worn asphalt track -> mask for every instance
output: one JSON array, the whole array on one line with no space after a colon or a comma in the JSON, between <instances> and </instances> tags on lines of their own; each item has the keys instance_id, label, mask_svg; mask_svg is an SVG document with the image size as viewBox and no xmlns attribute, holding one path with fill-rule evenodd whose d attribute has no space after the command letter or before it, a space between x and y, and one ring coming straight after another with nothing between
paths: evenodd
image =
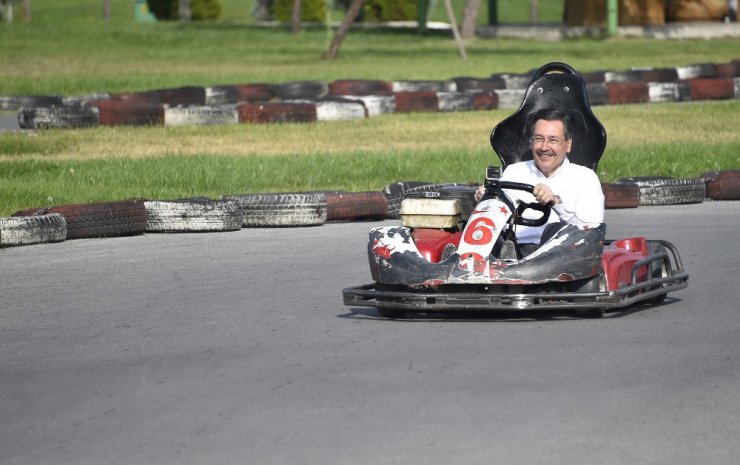
<instances>
[{"instance_id":1,"label":"worn asphalt track","mask_svg":"<svg viewBox=\"0 0 740 465\"><path fill-rule=\"evenodd\" d=\"M341 288L370 281L365 255L367 230L376 223L329 224L310 228L244 229L230 233L156 234L122 238L72 240L61 243L0 249L0 452L1 464L372 464L571 464L576 463L737 464L740 447L740 333L737 243L740 202L708 202L696 205L607 210L608 238L639 235L670 240L678 246L691 277L689 288L671 295L662 306L618 312L597 321L560 316L413 318L397 321L379 319L373 309L343 307Z\"/></svg>"}]
</instances>

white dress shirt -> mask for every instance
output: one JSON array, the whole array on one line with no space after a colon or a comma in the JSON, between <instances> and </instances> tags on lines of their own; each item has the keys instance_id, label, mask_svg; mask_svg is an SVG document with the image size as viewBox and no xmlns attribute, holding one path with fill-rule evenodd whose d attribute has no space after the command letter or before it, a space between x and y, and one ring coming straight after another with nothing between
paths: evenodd
<instances>
[{"instance_id":1,"label":"white dress shirt","mask_svg":"<svg viewBox=\"0 0 740 465\"><path fill-rule=\"evenodd\" d=\"M560 198L561 203L553 207L548 223L561 221L579 226L586 225L595 227L604 222L604 197L599 179L595 172L588 168L572 163L566 158L563 163L550 177L546 177L537 167L533 160L516 163L508 166L504 171L501 177L501 181L510 181L535 185L543 183L550 187L554 195ZM545 226L537 227L531 227L516 225L516 235L520 243L534 243L538 244ZM536 202L534 196L527 192L509 189L504 191L517 205L517 200L528 203ZM540 213L530 212L525 217L538 218Z\"/></svg>"}]
</instances>

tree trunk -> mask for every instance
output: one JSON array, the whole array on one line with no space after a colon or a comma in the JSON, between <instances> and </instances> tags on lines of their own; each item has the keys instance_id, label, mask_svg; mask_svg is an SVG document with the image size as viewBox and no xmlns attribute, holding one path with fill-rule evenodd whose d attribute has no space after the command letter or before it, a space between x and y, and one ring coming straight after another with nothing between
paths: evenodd
<instances>
[{"instance_id":1,"label":"tree trunk","mask_svg":"<svg viewBox=\"0 0 740 465\"><path fill-rule=\"evenodd\" d=\"M179 0L178 11L178 19L181 21L189 21L192 19L191 0Z\"/></svg>"},{"instance_id":2,"label":"tree trunk","mask_svg":"<svg viewBox=\"0 0 740 465\"><path fill-rule=\"evenodd\" d=\"M294 0L293 5L291 19L291 33L295 34L299 32L301 27L301 12L302 0Z\"/></svg>"},{"instance_id":3,"label":"tree trunk","mask_svg":"<svg viewBox=\"0 0 740 465\"><path fill-rule=\"evenodd\" d=\"M474 37L477 24L477 18L480 8L481 0L467 0L463 14L463 19L461 29L461 36L465 39L469 39Z\"/></svg>"},{"instance_id":4,"label":"tree trunk","mask_svg":"<svg viewBox=\"0 0 740 465\"><path fill-rule=\"evenodd\" d=\"M103 5L103 18L106 22L110 20L111 9L110 0L104 0Z\"/></svg>"},{"instance_id":5,"label":"tree trunk","mask_svg":"<svg viewBox=\"0 0 740 465\"><path fill-rule=\"evenodd\" d=\"M538 0L530 0L530 22L531 24L535 24L539 23L538 6Z\"/></svg>"},{"instance_id":6,"label":"tree trunk","mask_svg":"<svg viewBox=\"0 0 740 465\"><path fill-rule=\"evenodd\" d=\"M24 21L29 22L31 21L31 7L30 0L22 0L21 6L22 10L22 17Z\"/></svg>"},{"instance_id":7,"label":"tree trunk","mask_svg":"<svg viewBox=\"0 0 740 465\"><path fill-rule=\"evenodd\" d=\"M346 14L329 47L322 56L323 59L335 59L343 42L353 23L361 11L364 0L353 0Z\"/></svg>"}]
</instances>

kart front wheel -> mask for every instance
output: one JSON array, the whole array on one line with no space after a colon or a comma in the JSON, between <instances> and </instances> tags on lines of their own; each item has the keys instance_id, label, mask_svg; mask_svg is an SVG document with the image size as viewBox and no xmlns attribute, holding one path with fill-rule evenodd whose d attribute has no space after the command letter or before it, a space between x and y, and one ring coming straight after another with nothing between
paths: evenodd
<instances>
[{"instance_id":1,"label":"kart front wheel","mask_svg":"<svg viewBox=\"0 0 740 465\"><path fill-rule=\"evenodd\" d=\"M385 302L382 297L377 297L377 309L379 314L383 317L392 319L396 319L401 318L405 316L405 311L401 309L389 307ZM390 285L380 283L376 283L376 291L392 291L397 289Z\"/></svg>"},{"instance_id":2,"label":"kart front wheel","mask_svg":"<svg viewBox=\"0 0 740 465\"><path fill-rule=\"evenodd\" d=\"M579 309L575 310L575 315L582 318L602 318L604 315L604 308L588 308L586 309Z\"/></svg>"},{"instance_id":3,"label":"kart front wheel","mask_svg":"<svg viewBox=\"0 0 740 465\"><path fill-rule=\"evenodd\" d=\"M577 288L576 292L590 293L603 291L606 286L605 277L601 274L584 280L583 284L578 287ZM574 310L575 315L581 318L602 318L604 315L604 308L583 308Z\"/></svg>"}]
</instances>

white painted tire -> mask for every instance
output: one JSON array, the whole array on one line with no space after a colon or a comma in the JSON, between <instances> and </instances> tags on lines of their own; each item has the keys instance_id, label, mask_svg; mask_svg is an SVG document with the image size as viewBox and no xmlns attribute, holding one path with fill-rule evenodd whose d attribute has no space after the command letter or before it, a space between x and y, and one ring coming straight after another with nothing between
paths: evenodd
<instances>
[{"instance_id":1,"label":"white painted tire","mask_svg":"<svg viewBox=\"0 0 740 465\"><path fill-rule=\"evenodd\" d=\"M368 117L378 116L382 114L395 113L395 97L392 95L381 95L359 96L355 95L351 96L347 95L347 99L362 101L368 111Z\"/></svg>"},{"instance_id":2,"label":"white painted tire","mask_svg":"<svg viewBox=\"0 0 740 465\"><path fill-rule=\"evenodd\" d=\"M59 107L46 107L22 108L18 114L19 127L26 129L78 128L93 127L100 125L99 110L93 106L92 108L79 106L61 106Z\"/></svg>"},{"instance_id":3,"label":"white painted tire","mask_svg":"<svg viewBox=\"0 0 740 465\"><path fill-rule=\"evenodd\" d=\"M171 126L200 125L211 125L234 124L238 124L238 116L234 107L225 106L225 107L202 106L188 107L180 107L164 108L164 126Z\"/></svg>"},{"instance_id":4,"label":"white painted tire","mask_svg":"<svg viewBox=\"0 0 740 465\"><path fill-rule=\"evenodd\" d=\"M404 80L402 81L394 81L392 84L392 89L394 93L403 92L424 92L428 91L435 92L453 92L457 91L457 87L455 81L433 81L411 80Z\"/></svg>"},{"instance_id":5,"label":"white painted tire","mask_svg":"<svg viewBox=\"0 0 740 465\"><path fill-rule=\"evenodd\" d=\"M16 217L0 218L0 247L4 247L65 241L67 234L67 227L66 222L63 216L57 213L43 215L24 217Z\"/></svg>"},{"instance_id":6,"label":"white painted tire","mask_svg":"<svg viewBox=\"0 0 740 465\"><path fill-rule=\"evenodd\" d=\"M345 99L338 99L334 100L322 100L315 102L317 114L317 121L339 121L346 120L363 119L368 116L368 111L362 101Z\"/></svg>"},{"instance_id":7,"label":"white painted tire","mask_svg":"<svg viewBox=\"0 0 740 465\"><path fill-rule=\"evenodd\" d=\"M230 195L222 196L223 200L234 202L241 212L244 226L249 227L302 226L312 226L324 224L327 218L327 205L325 193L280 193L278 194L252 194Z\"/></svg>"},{"instance_id":8,"label":"white painted tire","mask_svg":"<svg viewBox=\"0 0 740 465\"><path fill-rule=\"evenodd\" d=\"M470 111L474 109L475 99L474 94L466 92L440 92L437 94L438 100L438 107L439 111L447 112L462 111Z\"/></svg>"},{"instance_id":9,"label":"white painted tire","mask_svg":"<svg viewBox=\"0 0 740 465\"><path fill-rule=\"evenodd\" d=\"M242 217L237 205L232 202L214 201L207 199L185 199L172 201L144 201L147 218L146 232L201 232L232 231L239 230L242 225Z\"/></svg>"}]
</instances>

